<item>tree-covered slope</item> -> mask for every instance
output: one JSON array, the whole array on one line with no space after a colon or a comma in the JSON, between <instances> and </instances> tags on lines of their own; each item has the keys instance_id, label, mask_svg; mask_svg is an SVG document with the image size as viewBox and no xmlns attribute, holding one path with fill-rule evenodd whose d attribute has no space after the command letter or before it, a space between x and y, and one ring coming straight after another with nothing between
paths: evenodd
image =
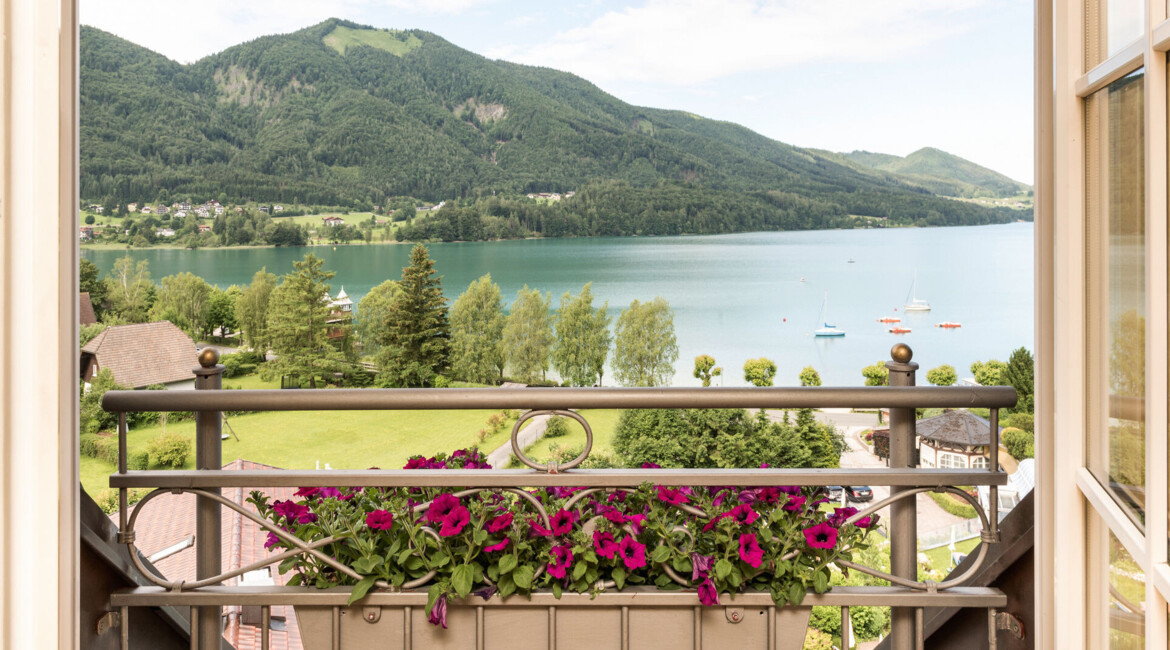
<instances>
[{"instance_id":1,"label":"tree-covered slope","mask_svg":"<svg viewBox=\"0 0 1170 650\"><path fill-rule=\"evenodd\" d=\"M904 176L940 195L971 197L978 196L1007 197L1025 193L1031 188L1004 175L952 154L930 147L917 150L905 157L864 151L854 151L841 156L859 165Z\"/></svg>"},{"instance_id":2,"label":"tree-covered slope","mask_svg":"<svg viewBox=\"0 0 1170 650\"><path fill-rule=\"evenodd\" d=\"M868 169L833 154L802 149L771 140L738 125L710 120L683 112L635 107L603 92L584 79L559 71L485 59L427 32L378 30L334 19L294 33L262 37L184 66L93 27L81 28L82 197L92 200L149 201L163 197L364 206L381 205L397 196L434 201L577 190L539 232L566 234L653 232L725 232L737 230L846 226L851 215L890 217L896 222L929 225L1002 222L1016 215L935 197L926 185L903 175ZM643 225L626 227L614 222L618 218Z\"/></svg>"}]
</instances>

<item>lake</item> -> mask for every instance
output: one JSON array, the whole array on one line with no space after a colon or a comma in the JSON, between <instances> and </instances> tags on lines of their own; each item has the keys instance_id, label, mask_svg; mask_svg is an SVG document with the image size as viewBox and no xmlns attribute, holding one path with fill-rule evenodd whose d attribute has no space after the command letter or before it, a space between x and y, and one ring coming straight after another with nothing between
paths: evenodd
<instances>
[{"instance_id":1,"label":"lake","mask_svg":"<svg viewBox=\"0 0 1170 650\"><path fill-rule=\"evenodd\" d=\"M925 370L951 363L966 378L972 361L994 358L1005 360L1016 347L1033 348L1033 224L1016 223L994 226L750 233L704 236L558 239L436 244L429 245L447 297L454 299L477 277L489 272L510 303L524 284L552 294L555 309L561 295L592 281L596 304L607 300L613 319L633 299L667 298L674 310L680 356L676 365L675 386L699 385L691 375L695 355L711 354L726 373L715 385L744 385L742 366L746 359L764 356L778 363L777 385L797 385L800 368L811 365L819 371L826 385L862 385L861 367L889 357L890 346L902 340L911 346L920 365L919 384L926 384ZM293 262L312 252L337 274L332 283L334 295L343 286L356 302L372 287L387 279L398 279L409 258L410 245L349 245L306 248L92 250L81 251L106 274L121 255L148 260L153 280L186 270L222 287L247 283L261 266L278 275L290 272ZM827 319L848 334L831 340L812 336L827 295ZM917 271L917 297L929 301L932 312L903 314L902 308ZM898 316L910 334L894 335L878 318ZM963 327L954 330L933 327L940 321L959 321Z\"/></svg>"}]
</instances>

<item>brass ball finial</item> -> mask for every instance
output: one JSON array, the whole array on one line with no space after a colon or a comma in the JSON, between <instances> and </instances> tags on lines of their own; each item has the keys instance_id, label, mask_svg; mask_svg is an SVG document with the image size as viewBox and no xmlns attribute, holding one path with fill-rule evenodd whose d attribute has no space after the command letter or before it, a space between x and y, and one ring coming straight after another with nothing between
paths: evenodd
<instances>
[{"instance_id":1,"label":"brass ball finial","mask_svg":"<svg viewBox=\"0 0 1170 650\"><path fill-rule=\"evenodd\" d=\"M201 366L205 368L213 368L218 364L220 357L218 350L212 347L207 347L199 352L198 359Z\"/></svg>"},{"instance_id":2,"label":"brass ball finial","mask_svg":"<svg viewBox=\"0 0 1170 650\"><path fill-rule=\"evenodd\" d=\"M891 358L896 362L905 364L911 361L913 354L912 348L904 343L896 343L891 350Z\"/></svg>"}]
</instances>

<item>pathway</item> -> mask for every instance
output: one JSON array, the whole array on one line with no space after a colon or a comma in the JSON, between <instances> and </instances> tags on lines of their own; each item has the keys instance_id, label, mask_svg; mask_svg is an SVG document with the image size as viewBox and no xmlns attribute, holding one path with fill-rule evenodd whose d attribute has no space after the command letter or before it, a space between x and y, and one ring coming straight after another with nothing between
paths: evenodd
<instances>
[{"instance_id":1,"label":"pathway","mask_svg":"<svg viewBox=\"0 0 1170 650\"><path fill-rule=\"evenodd\" d=\"M546 415L532 417L527 426L518 433L517 438L520 449L523 450L543 437L550 416ZM487 461L494 469L504 469L508 466L512 452L512 447L509 439L487 455Z\"/></svg>"}]
</instances>

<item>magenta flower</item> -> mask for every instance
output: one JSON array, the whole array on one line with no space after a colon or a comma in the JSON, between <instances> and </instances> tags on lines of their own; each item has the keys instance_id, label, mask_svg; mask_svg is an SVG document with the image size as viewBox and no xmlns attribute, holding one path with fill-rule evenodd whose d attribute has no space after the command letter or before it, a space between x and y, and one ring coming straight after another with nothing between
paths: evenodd
<instances>
[{"instance_id":1,"label":"magenta flower","mask_svg":"<svg viewBox=\"0 0 1170 650\"><path fill-rule=\"evenodd\" d=\"M563 578L567 575L567 570L571 565L573 558L570 545L561 545L554 547L551 551L552 560L547 566L547 571L550 576L557 578Z\"/></svg>"},{"instance_id":2,"label":"magenta flower","mask_svg":"<svg viewBox=\"0 0 1170 650\"><path fill-rule=\"evenodd\" d=\"M317 487L303 487L294 492L294 496L303 497L311 497L317 494L321 489Z\"/></svg>"},{"instance_id":3,"label":"magenta flower","mask_svg":"<svg viewBox=\"0 0 1170 650\"><path fill-rule=\"evenodd\" d=\"M619 548L619 544L615 541L612 532L593 531L593 541L595 549L599 556L609 559L613 559Z\"/></svg>"},{"instance_id":4,"label":"magenta flower","mask_svg":"<svg viewBox=\"0 0 1170 650\"><path fill-rule=\"evenodd\" d=\"M638 542L632 536L628 536L623 539L618 548L618 552L623 562L628 570L632 570L646 566L646 549L644 545Z\"/></svg>"},{"instance_id":5,"label":"magenta flower","mask_svg":"<svg viewBox=\"0 0 1170 650\"><path fill-rule=\"evenodd\" d=\"M738 495L738 499L741 504L750 504L756 501L758 498L756 491L751 489L747 489L739 492Z\"/></svg>"},{"instance_id":6,"label":"magenta flower","mask_svg":"<svg viewBox=\"0 0 1170 650\"><path fill-rule=\"evenodd\" d=\"M644 462L639 466L644 469L658 469L662 467L659 464L652 462Z\"/></svg>"},{"instance_id":7,"label":"magenta flower","mask_svg":"<svg viewBox=\"0 0 1170 650\"><path fill-rule=\"evenodd\" d=\"M628 523L639 525L644 522L645 516L644 514L629 515L625 514L616 508L610 507L602 511L602 515L609 521L617 525L622 525Z\"/></svg>"},{"instance_id":8,"label":"magenta flower","mask_svg":"<svg viewBox=\"0 0 1170 650\"><path fill-rule=\"evenodd\" d=\"M606 500L610 503L617 502L625 502L628 493L623 491L618 491L608 495Z\"/></svg>"},{"instance_id":9,"label":"magenta flower","mask_svg":"<svg viewBox=\"0 0 1170 650\"><path fill-rule=\"evenodd\" d=\"M513 522L513 514L509 511L490 520L486 525L486 529L491 533L497 533L510 527Z\"/></svg>"},{"instance_id":10,"label":"magenta flower","mask_svg":"<svg viewBox=\"0 0 1170 650\"><path fill-rule=\"evenodd\" d=\"M715 516L702 528L702 532L707 532L714 528L719 521L723 519L727 518L731 516L731 512L726 512Z\"/></svg>"},{"instance_id":11,"label":"magenta flower","mask_svg":"<svg viewBox=\"0 0 1170 650\"><path fill-rule=\"evenodd\" d=\"M294 521L302 524L316 521L317 516L311 512L308 506L295 503L289 500L284 501L275 501L273 504L273 510L279 515L283 516L290 522Z\"/></svg>"},{"instance_id":12,"label":"magenta flower","mask_svg":"<svg viewBox=\"0 0 1170 650\"><path fill-rule=\"evenodd\" d=\"M446 619L447 609L447 602L446 595L440 595L433 606L429 613L428 620L432 625L440 626L444 629L447 629L447 623Z\"/></svg>"},{"instance_id":13,"label":"magenta flower","mask_svg":"<svg viewBox=\"0 0 1170 650\"><path fill-rule=\"evenodd\" d=\"M321 487L318 492L318 496L323 499L328 498L342 498L342 491L335 487Z\"/></svg>"},{"instance_id":14,"label":"magenta flower","mask_svg":"<svg viewBox=\"0 0 1170 650\"><path fill-rule=\"evenodd\" d=\"M760 517L748 503L743 503L725 514L734 519L739 525L749 525L755 522Z\"/></svg>"},{"instance_id":15,"label":"magenta flower","mask_svg":"<svg viewBox=\"0 0 1170 650\"><path fill-rule=\"evenodd\" d=\"M702 604L706 606L714 606L719 605L719 598L718 591L713 582L707 577L698 587L697 594Z\"/></svg>"},{"instance_id":16,"label":"magenta flower","mask_svg":"<svg viewBox=\"0 0 1170 650\"><path fill-rule=\"evenodd\" d=\"M445 493L437 496L431 503L424 516L424 520L430 523L440 523L455 509L461 507L461 501L451 493Z\"/></svg>"},{"instance_id":17,"label":"magenta flower","mask_svg":"<svg viewBox=\"0 0 1170 650\"><path fill-rule=\"evenodd\" d=\"M801 494L801 486L781 486L777 488L780 492L787 494L791 496L797 496Z\"/></svg>"},{"instance_id":18,"label":"magenta flower","mask_svg":"<svg viewBox=\"0 0 1170 650\"><path fill-rule=\"evenodd\" d=\"M872 515L857 520L854 523L855 526L866 529L876 524L878 519L878 515Z\"/></svg>"},{"instance_id":19,"label":"magenta flower","mask_svg":"<svg viewBox=\"0 0 1170 650\"><path fill-rule=\"evenodd\" d=\"M577 519L577 514L572 511L561 509L550 520L551 531L553 535L566 535L571 533L573 524Z\"/></svg>"},{"instance_id":20,"label":"magenta flower","mask_svg":"<svg viewBox=\"0 0 1170 650\"><path fill-rule=\"evenodd\" d=\"M455 451L451 453L450 458L458 458L463 457L468 455L467 449L461 449Z\"/></svg>"},{"instance_id":21,"label":"magenta flower","mask_svg":"<svg viewBox=\"0 0 1170 650\"><path fill-rule=\"evenodd\" d=\"M755 534L742 534L739 539L739 557L746 563L754 568L760 568L763 557L763 552L759 545Z\"/></svg>"},{"instance_id":22,"label":"magenta flower","mask_svg":"<svg viewBox=\"0 0 1170 650\"><path fill-rule=\"evenodd\" d=\"M695 552L691 553L692 567L692 581L696 581L702 578L707 578L712 567L715 561L714 557L710 556L705 556Z\"/></svg>"},{"instance_id":23,"label":"magenta flower","mask_svg":"<svg viewBox=\"0 0 1170 650\"><path fill-rule=\"evenodd\" d=\"M827 523L822 522L814 526L807 528L802 531L809 546L813 548L824 549L830 549L834 547L837 541L838 533L837 529Z\"/></svg>"},{"instance_id":24,"label":"magenta flower","mask_svg":"<svg viewBox=\"0 0 1170 650\"><path fill-rule=\"evenodd\" d=\"M828 522L835 527L840 527L850 517L856 514L858 510L852 507L838 507L834 509L834 514L828 518Z\"/></svg>"},{"instance_id":25,"label":"magenta flower","mask_svg":"<svg viewBox=\"0 0 1170 650\"><path fill-rule=\"evenodd\" d=\"M442 537L447 537L459 534L470 521L470 515L468 509L460 505L449 512L447 516L443 518L441 527L439 533Z\"/></svg>"},{"instance_id":26,"label":"magenta flower","mask_svg":"<svg viewBox=\"0 0 1170 650\"><path fill-rule=\"evenodd\" d=\"M375 510L367 514L366 519L366 524L369 528L377 530L387 530L391 528L393 523L394 518L393 514L385 510Z\"/></svg>"},{"instance_id":27,"label":"magenta flower","mask_svg":"<svg viewBox=\"0 0 1170 650\"><path fill-rule=\"evenodd\" d=\"M806 502L807 498L803 496L789 496L787 503L783 507L784 510L791 512L801 512Z\"/></svg>"},{"instance_id":28,"label":"magenta flower","mask_svg":"<svg viewBox=\"0 0 1170 650\"><path fill-rule=\"evenodd\" d=\"M508 546L510 542L510 538L504 538L503 540L495 544L486 547L482 550L489 553L504 550Z\"/></svg>"},{"instance_id":29,"label":"magenta flower","mask_svg":"<svg viewBox=\"0 0 1170 650\"><path fill-rule=\"evenodd\" d=\"M542 526L536 518L534 518L529 521L530 529L533 535L543 537L552 536L552 531Z\"/></svg>"},{"instance_id":30,"label":"magenta flower","mask_svg":"<svg viewBox=\"0 0 1170 650\"><path fill-rule=\"evenodd\" d=\"M668 504L676 506L690 502L686 495L681 489L675 488L668 488L664 486L657 486L657 493L658 499Z\"/></svg>"},{"instance_id":31,"label":"magenta flower","mask_svg":"<svg viewBox=\"0 0 1170 650\"><path fill-rule=\"evenodd\" d=\"M264 544L264 548L268 549L277 544L280 543L280 539L271 531L267 533L267 538Z\"/></svg>"},{"instance_id":32,"label":"magenta flower","mask_svg":"<svg viewBox=\"0 0 1170 650\"><path fill-rule=\"evenodd\" d=\"M426 469L428 466L428 462L426 458L421 456L410 458L404 467L404 469Z\"/></svg>"},{"instance_id":33,"label":"magenta flower","mask_svg":"<svg viewBox=\"0 0 1170 650\"><path fill-rule=\"evenodd\" d=\"M757 489L757 498L771 505L774 505L778 503L782 493L778 488L772 487L765 487Z\"/></svg>"},{"instance_id":34,"label":"magenta flower","mask_svg":"<svg viewBox=\"0 0 1170 650\"><path fill-rule=\"evenodd\" d=\"M564 499L569 497L578 492L583 491L586 487L566 487L554 486L546 488L546 493L558 499Z\"/></svg>"}]
</instances>

